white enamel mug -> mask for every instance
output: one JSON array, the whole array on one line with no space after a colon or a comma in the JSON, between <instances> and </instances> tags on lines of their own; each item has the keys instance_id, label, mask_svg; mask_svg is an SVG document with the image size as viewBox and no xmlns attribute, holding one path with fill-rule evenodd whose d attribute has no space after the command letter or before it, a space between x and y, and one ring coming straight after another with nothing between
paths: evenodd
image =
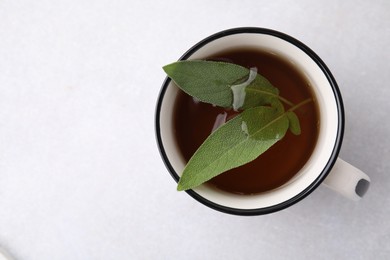
<instances>
[{"instance_id":1,"label":"white enamel mug","mask_svg":"<svg viewBox=\"0 0 390 260\"><path fill-rule=\"evenodd\" d=\"M270 191L254 195L238 195L211 188L207 185L202 185L186 192L200 202L214 209L227 213L239 215L257 215L269 213L281 210L296 203L308 195L322 183L332 189L353 200L359 200L367 191L370 181L369 177L364 173L338 157L339 152L342 142L345 122L343 105L341 95L336 82L326 65L314 52L301 42L283 33L268 29L260 28L246 27L226 30L212 35L198 43L185 53L179 60L194 59L204 59L218 52L239 48L255 48L274 53L288 60L304 73L312 86L320 111L320 128L316 146L311 156L305 165L293 178L283 185ZM168 170L174 179L178 181L186 163L181 155L175 142L173 127L173 113L175 98L179 90L169 78L165 79L157 102L155 122L157 142L163 160Z\"/></svg>"}]
</instances>

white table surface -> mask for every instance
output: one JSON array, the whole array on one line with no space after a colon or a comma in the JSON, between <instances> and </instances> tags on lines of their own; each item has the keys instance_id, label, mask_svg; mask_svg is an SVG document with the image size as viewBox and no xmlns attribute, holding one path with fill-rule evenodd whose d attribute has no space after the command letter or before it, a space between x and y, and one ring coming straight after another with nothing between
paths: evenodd
<instances>
[{"instance_id":1,"label":"white table surface","mask_svg":"<svg viewBox=\"0 0 390 260\"><path fill-rule=\"evenodd\" d=\"M99 0L36 1L2 0L0 4L0 246L17 259L304 259L390 259L390 122L389 117L390 83L390 1L359 1L246 1L153 1ZM196 42L220 30L243 26L265 27L282 31L305 42L327 63L339 84L344 100L347 121L341 157L370 174L372 184L365 198L358 203L350 201L324 187L319 188L303 201L279 213L255 217L241 217L224 214L205 207L184 193L175 192L176 185L163 164L156 146L154 130L154 113L156 100L164 77L162 66L175 60Z\"/></svg>"}]
</instances>

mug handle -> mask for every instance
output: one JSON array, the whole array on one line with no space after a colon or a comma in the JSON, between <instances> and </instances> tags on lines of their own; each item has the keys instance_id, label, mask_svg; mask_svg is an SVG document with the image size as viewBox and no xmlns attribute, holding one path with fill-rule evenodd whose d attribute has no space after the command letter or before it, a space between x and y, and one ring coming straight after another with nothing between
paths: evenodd
<instances>
[{"instance_id":1,"label":"mug handle","mask_svg":"<svg viewBox=\"0 0 390 260\"><path fill-rule=\"evenodd\" d=\"M367 191L369 187L370 183L370 178L363 172L350 164L339 158L338 158L334 166L329 174L324 181L323 184L329 188L337 192L350 199L357 201L361 199Z\"/></svg>"}]
</instances>

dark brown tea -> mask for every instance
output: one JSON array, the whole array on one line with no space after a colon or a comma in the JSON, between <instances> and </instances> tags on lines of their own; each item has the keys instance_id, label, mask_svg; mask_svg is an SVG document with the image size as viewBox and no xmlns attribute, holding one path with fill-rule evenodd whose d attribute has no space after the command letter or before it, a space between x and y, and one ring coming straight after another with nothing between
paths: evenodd
<instances>
[{"instance_id":1,"label":"dark brown tea","mask_svg":"<svg viewBox=\"0 0 390 260\"><path fill-rule=\"evenodd\" d=\"M319 123L319 112L309 82L301 72L296 69L292 63L274 54L250 49L239 49L217 54L208 59L212 60L230 62L249 68L257 68L257 72L265 77L280 91L279 95L296 104L310 98L314 100L294 111L299 118L301 126L301 134L297 136L288 131L283 139L253 161L247 164L228 171L210 180L207 184L228 192L242 194L253 194L268 191L283 185L293 177L306 163L314 149L318 135ZM177 145L184 158L188 161L197 149L210 134L219 126L236 115L237 113L232 110L228 110L197 101L180 90L175 102L174 117L174 127Z\"/></svg>"}]
</instances>

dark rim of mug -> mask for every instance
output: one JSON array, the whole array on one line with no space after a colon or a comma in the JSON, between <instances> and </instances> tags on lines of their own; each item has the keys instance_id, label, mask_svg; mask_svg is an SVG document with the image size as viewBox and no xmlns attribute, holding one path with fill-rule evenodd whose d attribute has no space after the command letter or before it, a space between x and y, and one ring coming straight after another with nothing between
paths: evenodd
<instances>
[{"instance_id":1,"label":"dark rim of mug","mask_svg":"<svg viewBox=\"0 0 390 260\"><path fill-rule=\"evenodd\" d=\"M196 44L185 53L179 60L185 60L198 50L207 44L217 39L227 36L237 34L265 34L280 38L296 46L306 53L321 69L328 80L334 94L338 110L338 126L336 139L332 153L326 165L322 171L314 181L300 193L284 202L264 208L242 209L229 207L217 204L203 197L192 190L185 191L195 199L205 205L213 209L229 214L246 216L261 215L275 212L286 208L298 202L307 196L319 186L329 173L337 159L340 150L344 132L344 110L342 98L337 84L331 72L317 54L304 44L296 39L283 33L270 29L254 27L241 27L226 30L216 33L208 37ZM180 177L175 171L166 154L162 141L160 125L160 117L162 102L171 79L166 78L163 84L159 95L155 113L155 126L157 142L161 156L168 170L177 183Z\"/></svg>"}]
</instances>

